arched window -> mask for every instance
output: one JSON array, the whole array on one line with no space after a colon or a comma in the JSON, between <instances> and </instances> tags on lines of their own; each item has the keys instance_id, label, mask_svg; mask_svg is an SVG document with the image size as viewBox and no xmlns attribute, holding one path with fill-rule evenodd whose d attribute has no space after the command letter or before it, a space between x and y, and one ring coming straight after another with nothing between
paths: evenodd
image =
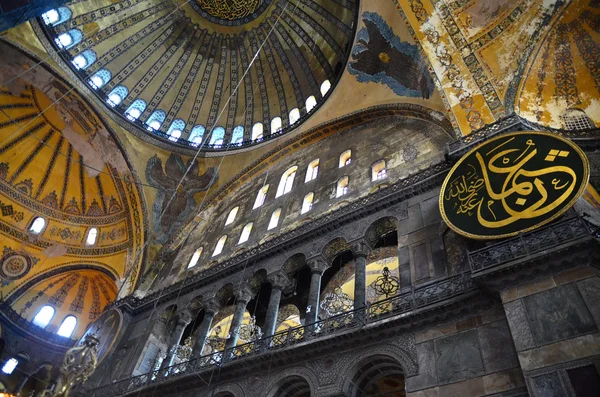
<instances>
[{"instance_id":1,"label":"arched window","mask_svg":"<svg viewBox=\"0 0 600 397\"><path fill-rule=\"evenodd\" d=\"M581 130L590 129L595 127L593 122L589 119L586 113L582 110L576 108L572 108L565 111L562 116L564 123L566 129L571 130Z\"/></svg>"},{"instance_id":2,"label":"arched window","mask_svg":"<svg viewBox=\"0 0 600 397\"><path fill-rule=\"evenodd\" d=\"M232 145L238 145L242 143L243 142L244 132L244 127L240 125L234 128L232 132L232 136L231 141Z\"/></svg>"},{"instance_id":3,"label":"arched window","mask_svg":"<svg viewBox=\"0 0 600 397\"><path fill-rule=\"evenodd\" d=\"M240 236L240 238L238 242L238 245L248 241L253 225L253 223L252 222L245 225Z\"/></svg>"},{"instance_id":4,"label":"arched window","mask_svg":"<svg viewBox=\"0 0 600 397\"><path fill-rule=\"evenodd\" d=\"M320 88L321 93L323 97L325 96L330 89L331 88L331 84L329 80L325 80L322 84Z\"/></svg>"},{"instance_id":5,"label":"arched window","mask_svg":"<svg viewBox=\"0 0 600 397\"><path fill-rule=\"evenodd\" d=\"M263 138L263 124L259 122L258 122L254 124L252 128L252 140L259 140Z\"/></svg>"},{"instance_id":6,"label":"arched window","mask_svg":"<svg viewBox=\"0 0 600 397\"><path fill-rule=\"evenodd\" d=\"M219 255L222 251L224 247L225 243L227 239L227 235L224 235L220 237L215 247L212 257Z\"/></svg>"},{"instance_id":7,"label":"arched window","mask_svg":"<svg viewBox=\"0 0 600 397\"><path fill-rule=\"evenodd\" d=\"M225 227L226 226L234 222L235 219L239 209L240 208L236 206L236 207L232 209L229 213L225 223Z\"/></svg>"},{"instance_id":8,"label":"arched window","mask_svg":"<svg viewBox=\"0 0 600 397\"><path fill-rule=\"evenodd\" d=\"M168 139L175 142L181 137L182 133L185 128L185 122L181 119L175 119L171 124L171 125L168 130L167 133L170 137Z\"/></svg>"},{"instance_id":9,"label":"arched window","mask_svg":"<svg viewBox=\"0 0 600 397\"><path fill-rule=\"evenodd\" d=\"M144 100L140 99L136 99L129 107L126 112L126 116L129 120L134 121L138 119L146 108L146 103Z\"/></svg>"},{"instance_id":10,"label":"arched window","mask_svg":"<svg viewBox=\"0 0 600 397\"><path fill-rule=\"evenodd\" d=\"M313 180L317 178L319 165L319 159L314 159L309 165L307 169L307 171L305 179L305 183L306 183Z\"/></svg>"},{"instance_id":11,"label":"arched window","mask_svg":"<svg viewBox=\"0 0 600 397\"><path fill-rule=\"evenodd\" d=\"M280 180L276 194L276 198L291 191L292 189L294 180L298 166L293 166L284 172Z\"/></svg>"},{"instance_id":12,"label":"arched window","mask_svg":"<svg viewBox=\"0 0 600 397\"><path fill-rule=\"evenodd\" d=\"M146 122L147 130L151 131L155 131L159 130L166 117L166 113L162 110L155 110L150 116L147 120Z\"/></svg>"},{"instance_id":13,"label":"arched window","mask_svg":"<svg viewBox=\"0 0 600 397\"><path fill-rule=\"evenodd\" d=\"M66 7L60 7L57 9L52 9L46 12L41 16L43 20L46 25L56 26L70 19L72 15L72 13L70 9Z\"/></svg>"},{"instance_id":14,"label":"arched window","mask_svg":"<svg viewBox=\"0 0 600 397\"><path fill-rule=\"evenodd\" d=\"M204 248L200 247L194 253L188 264L188 266L187 268L189 269L193 267L197 264Z\"/></svg>"},{"instance_id":15,"label":"arched window","mask_svg":"<svg viewBox=\"0 0 600 397\"><path fill-rule=\"evenodd\" d=\"M373 164L371 168L372 170L372 181L375 181L380 180L386 178L387 175L386 164L385 160L379 160Z\"/></svg>"},{"instance_id":16,"label":"arched window","mask_svg":"<svg viewBox=\"0 0 600 397\"><path fill-rule=\"evenodd\" d=\"M108 97L107 102L110 106L114 107L118 105L127 97L128 93L128 89L124 86L121 85L116 87L109 93Z\"/></svg>"},{"instance_id":17,"label":"arched window","mask_svg":"<svg viewBox=\"0 0 600 397\"><path fill-rule=\"evenodd\" d=\"M14 370L20 362L15 358L13 357L6 361L2 368L2 372L8 375L12 374Z\"/></svg>"},{"instance_id":18,"label":"arched window","mask_svg":"<svg viewBox=\"0 0 600 397\"><path fill-rule=\"evenodd\" d=\"M271 122L271 134L274 134L282 130L282 121L281 117L277 116L278 117L274 117Z\"/></svg>"},{"instance_id":19,"label":"arched window","mask_svg":"<svg viewBox=\"0 0 600 397\"><path fill-rule=\"evenodd\" d=\"M344 195L348 192L349 180L348 176L343 176L345 177L340 178L337 183L336 193L336 197L340 197Z\"/></svg>"},{"instance_id":20,"label":"arched window","mask_svg":"<svg viewBox=\"0 0 600 397\"><path fill-rule=\"evenodd\" d=\"M205 131L205 127L202 125L198 125L194 127L193 128L188 138L192 145L196 147L197 147L201 144Z\"/></svg>"},{"instance_id":21,"label":"arched window","mask_svg":"<svg viewBox=\"0 0 600 397\"><path fill-rule=\"evenodd\" d=\"M88 82L92 85L93 88L97 89L102 87L110 81L112 77L111 72L106 69L101 69L93 75Z\"/></svg>"},{"instance_id":22,"label":"arched window","mask_svg":"<svg viewBox=\"0 0 600 397\"><path fill-rule=\"evenodd\" d=\"M82 39L83 35L81 31L77 29L73 29L59 35L55 40L56 43L59 48L68 49L79 43Z\"/></svg>"},{"instance_id":23,"label":"arched window","mask_svg":"<svg viewBox=\"0 0 600 397\"><path fill-rule=\"evenodd\" d=\"M279 221L281 213L281 208L278 208L272 213L268 226L267 230L270 230L278 226Z\"/></svg>"},{"instance_id":24,"label":"arched window","mask_svg":"<svg viewBox=\"0 0 600 397\"><path fill-rule=\"evenodd\" d=\"M61 336L65 337L70 338L76 326L77 322L77 320L75 316L71 315L68 315L63 321L57 332L58 335Z\"/></svg>"},{"instance_id":25,"label":"arched window","mask_svg":"<svg viewBox=\"0 0 600 397\"><path fill-rule=\"evenodd\" d=\"M341 168L350 164L351 162L351 150L346 150L340 155L339 162L339 168Z\"/></svg>"},{"instance_id":26,"label":"arched window","mask_svg":"<svg viewBox=\"0 0 600 397\"><path fill-rule=\"evenodd\" d=\"M293 108L289 113L289 124L292 125L297 122L300 118L300 112L298 108Z\"/></svg>"},{"instance_id":27,"label":"arched window","mask_svg":"<svg viewBox=\"0 0 600 397\"><path fill-rule=\"evenodd\" d=\"M36 217L33 221L29 228L29 231L34 234L40 234L43 230L46 225L46 222L44 218L40 217Z\"/></svg>"},{"instance_id":28,"label":"arched window","mask_svg":"<svg viewBox=\"0 0 600 397\"><path fill-rule=\"evenodd\" d=\"M311 210L313 202L314 194L315 193L311 192L304 197L301 210L301 214L303 214Z\"/></svg>"},{"instance_id":29,"label":"arched window","mask_svg":"<svg viewBox=\"0 0 600 397\"><path fill-rule=\"evenodd\" d=\"M94 227L93 227L89 229L86 240L86 244L87 246L91 246L95 245L97 238L98 233L98 229Z\"/></svg>"},{"instance_id":30,"label":"arched window","mask_svg":"<svg viewBox=\"0 0 600 397\"><path fill-rule=\"evenodd\" d=\"M259 191L255 200L255 202L253 206L253 210L260 207L264 204L269 187L269 185L264 185Z\"/></svg>"},{"instance_id":31,"label":"arched window","mask_svg":"<svg viewBox=\"0 0 600 397\"><path fill-rule=\"evenodd\" d=\"M49 324L53 317L55 313L55 309L49 305L45 305L40 309L36 315L33 320L33 324L34 324L42 328L44 328Z\"/></svg>"},{"instance_id":32,"label":"arched window","mask_svg":"<svg viewBox=\"0 0 600 397\"><path fill-rule=\"evenodd\" d=\"M223 127L219 126L215 128L214 127L209 143L210 144L216 147L220 147L223 145L225 133L225 129Z\"/></svg>"},{"instance_id":33,"label":"arched window","mask_svg":"<svg viewBox=\"0 0 600 397\"><path fill-rule=\"evenodd\" d=\"M84 70L94 63L97 59L97 56L95 52L91 50L86 50L81 53L77 55L73 58L72 63L77 67L75 68Z\"/></svg>"},{"instance_id":34,"label":"arched window","mask_svg":"<svg viewBox=\"0 0 600 397\"><path fill-rule=\"evenodd\" d=\"M317 104L316 98L313 94L312 96L308 97L306 101L306 112L309 113L314 109Z\"/></svg>"}]
</instances>

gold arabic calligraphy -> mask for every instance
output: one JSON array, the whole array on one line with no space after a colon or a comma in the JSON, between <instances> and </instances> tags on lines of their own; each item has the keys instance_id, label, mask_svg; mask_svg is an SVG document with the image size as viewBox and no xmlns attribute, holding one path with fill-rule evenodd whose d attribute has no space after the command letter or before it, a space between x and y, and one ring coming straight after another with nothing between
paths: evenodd
<instances>
[{"instance_id":1,"label":"gold arabic calligraphy","mask_svg":"<svg viewBox=\"0 0 600 397\"><path fill-rule=\"evenodd\" d=\"M196 0L199 6L208 13L215 17L227 20L237 20L246 17L254 12L262 2L262 0Z\"/></svg>"},{"instance_id":2,"label":"gold arabic calligraphy","mask_svg":"<svg viewBox=\"0 0 600 397\"><path fill-rule=\"evenodd\" d=\"M528 139L522 148L511 148L510 143L516 138L512 137L504 140L487 153L483 153L485 146L475 152L476 165L468 164L468 171L450 181L447 189L444 194L444 200L452 203L452 208L457 215L464 214L471 216L475 215L481 226L493 229L509 225L519 220L537 218L554 210L569 198L577 184L577 176L574 170L567 166L551 164L557 159L568 157L570 151L553 149L547 153L538 153L534 139ZM543 168L531 166L531 162L539 154L544 156L544 164L551 163ZM490 157L486 162L483 157Z\"/></svg>"}]
</instances>

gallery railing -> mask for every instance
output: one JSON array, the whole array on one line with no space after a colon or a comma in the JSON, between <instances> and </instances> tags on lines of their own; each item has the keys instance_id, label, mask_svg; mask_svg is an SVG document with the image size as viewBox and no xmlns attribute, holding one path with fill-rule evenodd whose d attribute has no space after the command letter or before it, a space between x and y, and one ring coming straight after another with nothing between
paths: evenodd
<instances>
[{"instance_id":1,"label":"gallery railing","mask_svg":"<svg viewBox=\"0 0 600 397\"><path fill-rule=\"evenodd\" d=\"M214 367L219 367L231 362L269 351L286 348L297 344L314 340L343 331L356 328L385 319L398 316L409 317L413 311L450 298L470 292L474 288L469 272L437 280L427 284L414 288L410 291L376 302L367 306L324 319L311 324L291 328L267 337L236 346L232 348L203 356L199 358L101 387L93 390L92 396L116 396L125 394L141 388L187 374L193 374Z\"/></svg>"},{"instance_id":2,"label":"gallery railing","mask_svg":"<svg viewBox=\"0 0 600 397\"><path fill-rule=\"evenodd\" d=\"M528 257L539 253L546 250L590 236L593 231L589 223L581 218L575 217L547 225L543 227L500 242L484 248L474 251L468 253L468 258L471 270L473 274L496 267L508 262Z\"/></svg>"}]
</instances>

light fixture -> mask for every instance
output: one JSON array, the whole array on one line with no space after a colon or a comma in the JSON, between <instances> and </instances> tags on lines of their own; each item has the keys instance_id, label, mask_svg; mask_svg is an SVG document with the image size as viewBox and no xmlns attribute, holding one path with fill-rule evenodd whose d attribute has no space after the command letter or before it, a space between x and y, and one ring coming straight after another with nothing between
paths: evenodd
<instances>
[{"instance_id":1,"label":"light fixture","mask_svg":"<svg viewBox=\"0 0 600 397\"><path fill-rule=\"evenodd\" d=\"M399 286L399 278L391 275L388 267L384 267L381 275L370 285L378 295L384 295L387 299L390 295L394 295L397 293Z\"/></svg>"},{"instance_id":2,"label":"light fixture","mask_svg":"<svg viewBox=\"0 0 600 397\"><path fill-rule=\"evenodd\" d=\"M239 334L240 339L246 342L248 342L262 338L262 330L256 324L256 320L255 316L251 316L249 324L244 324L240 327Z\"/></svg>"},{"instance_id":3,"label":"light fixture","mask_svg":"<svg viewBox=\"0 0 600 397\"><path fill-rule=\"evenodd\" d=\"M225 346L226 338L221 337L220 335L222 331L222 327L221 326L217 326L214 331L214 335L211 336L207 338L206 344L211 347L211 353L218 351L224 350Z\"/></svg>"},{"instance_id":4,"label":"light fixture","mask_svg":"<svg viewBox=\"0 0 600 397\"><path fill-rule=\"evenodd\" d=\"M321 302L320 307L326 312L329 317L337 315L346 312L353 310L353 301L348 294L344 293L338 285L331 294L331 292L326 294Z\"/></svg>"}]
</instances>

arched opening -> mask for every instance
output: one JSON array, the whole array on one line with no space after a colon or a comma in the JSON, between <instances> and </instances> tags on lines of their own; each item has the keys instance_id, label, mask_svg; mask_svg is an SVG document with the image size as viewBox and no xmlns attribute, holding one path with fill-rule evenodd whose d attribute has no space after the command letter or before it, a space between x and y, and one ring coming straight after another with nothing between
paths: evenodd
<instances>
[{"instance_id":1,"label":"arched opening","mask_svg":"<svg viewBox=\"0 0 600 397\"><path fill-rule=\"evenodd\" d=\"M305 179L305 183L309 182L317 178L319 166L319 159L315 159L308 165Z\"/></svg>"},{"instance_id":2,"label":"arched opening","mask_svg":"<svg viewBox=\"0 0 600 397\"><path fill-rule=\"evenodd\" d=\"M118 105L127 97L128 93L128 89L124 86L121 85L114 88L109 94L107 99L107 103L112 107L114 107Z\"/></svg>"},{"instance_id":3,"label":"arched opening","mask_svg":"<svg viewBox=\"0 0 600 397\"><path fill-rule=\"evenodd\" d=\"M266 198L269 187L269 185L266 185L261 188L257 194L257 196L254 203L253 208L254 209L261 207L264 203Z\"/></svg>"},{"instance_id":4,"label":"arched opening","mask_svg":"<svg viewBox=\"0 0 600 397\"><path fill-rule=\"evenodd\" d=\"M134 121L138 119L146 108L146 103L144 100L140 99L136 99L129 107L126 112L126 116L129 120Z\"/></svg>"},{"instance_id":5,"label":"arched opening","mask_svg":"<svg viewBox=\"0 0 600 397\"><path fill-rule=\"evenodd\" d=\"M64 319L59 328L57 332L58 335L61 336L65 337L70 338L76 326L77 322L76 316L70 315Z\"/></svg>"},{"instance_id":6,"label":"arched opening","mask_svg":"<svg viewBox=\"0 0 600 397\"><path fill-rule=\"evenodd\" d=\"M279 382L276 388L275 392L270 395L272 397L311 397L311 392L309 383L303 378L299 376L291 376L286 378Z\"/></svg>"},{"instance_id":7,"label":"arched opening","mask_svg":"<svg viewBox=\"0 0 600 397\"><path fill-rule=\"evenodd\" d=\"M68 49L72 47L82 41L83 35L81 31L77 29L73 29L61 34L55 38L55 42L59 48Z\"/></svg>"},{"instance_id":8,"label":"arched opening","mask_svg":"<svg viewBox=\"0 0 600 397\"><path fill-rule=\"evenodd\" d=\"M230 211L226 220L225 225L226 226L234 222L236 217L239 210L239 206L236 206Z\"/></svg>"},{"instance_id":9,"label":"arched opening","mask_svg":"<svg viewBox=\"0 0 600 397\"><path fill-rule=\"evenodd\" d=\"M105 69L101 69L95 73L90 79L88 82L93 88L98 89L102 87L106 84L111 80L112 76L109 70ZM145 101L144 103L144 109L145 107Z\"/></svg>"},{"instance_id":10,"label":"arched opening","mask_svg":"<svg viewBox=\"0 0 600 397\"><path fill-rule=\"evenodd\" d=\"M292 125L297 122L300 118L300 112L298 108L293 108L289 113L289 124Z\"/></svg>"},{"instance_id":11,"label":"arched opening","mask_svg":"<svg viewBox=\"0 0 600 397\"><path fill-rule=\"evenodd\" d=\"M279 208L272 212L272 214L267 228L267 230L271 230L277 227L279 223L281 212L281 208Z\"/></svg>"},{"instance_id":12,"label":"arched opening","mask_svg":"<svg viewBox=\"0 0 600 397\"><path fill-rule=\"evenodd\" d=\"M98 233L98 229L94 227L93 227L89 229L86 239L86 246L92 246L96 244Z\"/></svg>"},{"instance_id":13,"label":"arched opening","mask_svg":"<svg viewBox=\"0 0 600 397\"><path fill-rule=\"evenodd\" d=\"M227 235L224 235L220 237L216 245L212 255L214 257L220 254L222 251L224 247L225 243L227 239Z\"/></svg>"},{"instance_id":14,"label":"arched opening","mask_svg":"<svg viewBox=\"0 0 600 397\"><path fill-rule=\"evenodd\" d=\"M169 136L169 140L176 142L181 136L185 127L185 122L181 119L177 119L172 122L172 123L167 132Z\"/></svg>"},{"instance_id":15,"label":"arched opening","mask_svg":"<svg viewBox=\"0 0 600 397\"><path fill-rule=\"evenodd\" d=\"M395 359L386 355L376 355L363 360L356 366L352 377L348 382L345 388L345 395L352 397L406 397L404 372L399 362Z\"/></svg>"},{"instance_id":16,"label":"arched opening","mask_svg":"<svg viewBox=\"0 0 600 397\"><path fill-rule=\"evenodd\" d=\"M385 179L387 176L386 161L382 159L374 163L371 167L371 177L372 181L376 181Z\"/></svg>"},{"instance_id":17,"label":"arched opening","mask_svg":"<svg viewBox=\"0 0 600 397\"><path fill-rule=\"evenodd\" d=\"M75 56L72 61L76 68L81 70L85 70L97 60L97 56L95 52L91 50L86 50L81 53Z\"/></svg>"},{"instance_id":18,"label":"arched opening","mask_svg":"<svg viewBox=\"0 0 600 397\"><path fill-rule=\"evenodd\" d=\"M213 146L218 148L222 146L224 142L225 133L225 129L223 127L219 126L214 128L210 138L209 144Z\"/></svg>"},{"instance_id":19,"label":"arched opening","mask_svg":"<svg viewBox=\"0 0 600 397\"><path fill-rule=\"evenodd\" d=\"M280 180L276 194L276 198L288 193L292 190L293 184L298 167L294 166L286 170L283 174Z\"/></svg>"},{"instance_id":20,"label":"arched opening","mask_svg":"<svg viewBox=\"0 0 600 397\"><path fill-rule=\"evenodd\" d=\"M197 265L198 262L202 253L203 249L204 248L200 247L194 253L188 264L187 268L189 269Z\"/></svg>"},{"instance_id":21,"label":"arched opening","mask_svg":"<svg viewBox=\"0 0 600 397\"><path fill-rule=\"evenodd\" d=\"M564 124L566 129L571 130L583 130L595 128L594 124L583 110L575 108L570 108L564 112L562 116Z\"/></svg>"},{"instance_id":22,"label":"arched opening","mask_svg":"<svg viewBox=\"0 0 600 397\"><path fill-rule=\"evenodd\" d=\"M147 130L150 131L159 131L166 117L166 113L162 110L155 110L150 116L146 122Z\"/></svg>"},{"instance_id":23,"label":"arched opening","mask_svg":"<svg viewBox=\"0 0 600 397\"><path fill-rule=\"evenodd\" d=\"M343 176L338 180L336 188L336 198L340 197L347 194L348 193L349 185L349 177L347 176Z\"/></svg>"},{"instance_id":24,"label":"arched opening","mask_svg":"<svg viewBox=\"0 0 600 397\"><path fill-rule=\"evenodd\" d=\"M205 127L202 125L196 125L192 130L190 134L188 139L192 144L194 147L198 147L201 143L205 132Z\"/></svg>"},{"instance_id":25,"label":"arched opening","mask_svg":"<svg viewBox=\"0 0 600 397\"><path fill-rule=\"evenodd\" d=\"M314 192L310 192L304 197L301 209L301 214L302 214L309 212L312 208L313 204Z\"/></svg>"},{"instance_id":26,"label":"arched opening","mask_svg":"<svg viewBox=\"0 0 600 397\"><path fill-rule=\"evenodd\" d=\"M71 18L72 14L71 10L66 7L60 7L56 9L51 9L41 15L42 19L46 25L56 26L61 24L65 22Z\"/></svg>"},{"instance_id":27,"label":"arched opening","mask_svg":"<svg viewBox=\"0 0 600 397\"><path fill-rule=\"evenodd\" d=\"M340 168L350 165L352 160L351 157L351 150L346 150L341 154L339 158L339 162L338 167Z\"/></svg>"},{"instance_id":28,"label":"arched opening","mask_svg":"<svg viewBox=\"0 0 600 397\"><path fill-rule=\"evenodd\" d=\"M243 229L238 242L238 245L248 241L253 225L253 223L251 222L247 224L246 224Z\"/></svg>"},{"instance_id":29,"label":"arched opening","mask_svg":"<svg viewBox=\"0 0 600 397\"><path fill-rule=\"evenodd\" d=\"M313 95L306 99L306 112L309 113L314 109L317 104L316 97Z\"/></svg>"},{"instance_id":30,"label":"arched opening","mask_svg":"<svg viewBox=\"0 0 600 397\"><path fill-rule=\"evenodd\" d=\"M45 305L40 309L36 315L33 320L33 324L34 324L44 329L50 322L54 316L55 310L51 305Z\"/></svg>"},{"instance_id":31,"label":"arched opening","mask_svg":"<svg viewBox=\"0 0 600 397\"><path fill-rule=\"evenodd\" d=\"M325 80L321 85L320 90L323 97L327 94L331 87L331 84L329 80Z\"/></svg>"},{"instance_id":32,"label":"arched opening","mask_svg":"<svg viewBox=\"0 0 600 397\"><path fill-rule=\"evenodd\" d=\"M281 117L277 116L278 117L274 117L271 122L271 134L274 134L280 132L282 129L282 121Z\"/></svg>"},{"instance_id":33,"label":"arched opening","mask_svg":"<svg viewBox=\"0 0 600 397\"><path fill-rule=\"evenodd\" d=\"M234 145L239 145L243 142L244 132L244 127L240 125L234 128L232 133L231 144Z\"/></svg>"},{"instance_id":34,"label":"arched opening","mask_svg":"<svg viewBox=\"0 0 600 397\"><path fill-rule=\"evenodd\" d=\"M254 124L252 128L252 140L254 141L259 140L263 138L263 130L264 128L262 123L258 122Z\"/></svg>"},{"instance_id":35,"label":"arched opening","mask_svg":"<svg viewBox=\"0 0 600 397\"><path fill-rule=\"evenodd\" d=\"M44 229L46 225L46 222L44 218L40 217L36 217L31 224L28 231L34 234L40 234Z\"/></svg>"}]
</instances>

